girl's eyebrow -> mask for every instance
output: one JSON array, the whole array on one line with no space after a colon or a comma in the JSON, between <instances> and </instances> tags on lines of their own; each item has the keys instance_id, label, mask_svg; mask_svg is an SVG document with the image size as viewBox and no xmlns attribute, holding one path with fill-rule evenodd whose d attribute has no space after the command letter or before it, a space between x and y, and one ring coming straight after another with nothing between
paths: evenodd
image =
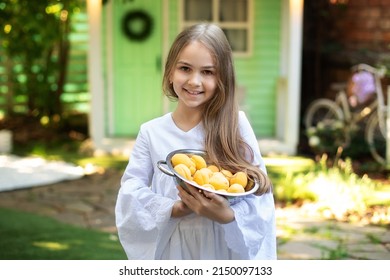
<instances>
[{"instance_id":1,"label":"girl's eyebrow","mask_svg":"<svg viewBox=\"0 0 390 280\"><path fill-rule=\"evenodd\" d=\"M207 66L203 66L200 68L205 69L213 69L217 68L213 65L205 65ZM177 64L182 64L188 66L192 66L191 64L184 61L178 61Z\"/></svg>"}]
</instances>

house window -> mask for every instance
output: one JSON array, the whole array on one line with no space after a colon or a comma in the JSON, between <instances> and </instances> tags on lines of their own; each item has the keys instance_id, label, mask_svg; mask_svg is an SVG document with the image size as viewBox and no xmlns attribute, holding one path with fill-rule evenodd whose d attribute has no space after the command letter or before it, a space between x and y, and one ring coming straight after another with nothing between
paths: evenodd
<instances>
[{"instance_id":1,"label":"house window","mask_svg":"<svg viewBox=\"0 0 390 280\"><path fill-rule=\"evenodd\" d=\"M182 27L184 28L199 22L212 22L218 24L223 29L229 41L235 55L250 55L252 48L252 22L253 0L182 0L181 3L182 7L181 20Z\"/></svg>"}]
</instances>

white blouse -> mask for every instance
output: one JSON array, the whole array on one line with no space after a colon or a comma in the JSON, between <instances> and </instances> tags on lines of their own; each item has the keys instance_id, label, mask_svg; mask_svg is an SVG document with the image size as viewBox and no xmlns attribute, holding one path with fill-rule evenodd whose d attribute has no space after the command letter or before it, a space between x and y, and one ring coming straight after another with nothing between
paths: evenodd
<instances>
[{"instance_id":1,"label":"white blouse","mask_svg":"<svg viewBox=\"0 0 390 280\"><path fill-rule=\"evenodd\" d=\"M235 215L235 220L227 224L221 224L195 214L191 214L182 218L171 218L172 207L175 201L179 199L174 177L165 174L157 166L157 162L165 159L170 152L179 149L203 149L204 135L201 123L189 131L185 132L178 128L173 121L171 112L161 117L152 120L142 125L139 132L126 169L121 180L121 187L119 191L115 210L117 227L120 241L129 259L174 259L179 260L198 259L202 260L223 259L276 259L276 231L274 199L272 193L266 193L261 196L249 195L231 205ZM239 117L240 133L254 151L255 156L254 163L265 172L265 166L259 150L258 143L250 124L244 113L240 112Z\"/></svg>"}]
</instances>

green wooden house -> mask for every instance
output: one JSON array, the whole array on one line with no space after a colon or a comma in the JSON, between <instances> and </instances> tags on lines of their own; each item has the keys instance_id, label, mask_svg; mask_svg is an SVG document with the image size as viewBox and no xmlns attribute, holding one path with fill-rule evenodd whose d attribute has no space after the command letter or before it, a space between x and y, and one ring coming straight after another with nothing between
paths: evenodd
<instances>
[{"instance_id":1,"label":"green wooden house","mask_svg":"<svg viewBox=\"0 0 390 280\"><path fill-rule=\"evenodd\" d=\"M200 21L208 21L218 23L224 30L233 48L241 110L245 111L253 126L263 154L273 153L295 154L299 137L301 43L303 0L107 0L102 3L98 0L87 0L87 7L90 31L88 73L89 77L91 98L90 127L91 136L96 149L111 152L116 150L128 151L141 123L171 111L173 105L162 95L161 84L165 57L174 38L180 30L187 26Z\"/></svg>"}]
</instances>

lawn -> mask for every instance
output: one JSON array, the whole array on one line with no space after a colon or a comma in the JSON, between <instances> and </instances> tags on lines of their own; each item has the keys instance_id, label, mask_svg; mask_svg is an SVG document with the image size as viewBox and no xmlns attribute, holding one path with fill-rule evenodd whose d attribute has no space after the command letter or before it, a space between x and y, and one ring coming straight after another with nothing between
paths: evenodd
<instances>
[{"instance_id":1,"label":"lawn","mask_svg":"<svg viewBox=\"0 0 390 280\"><path fill-rule=\"evenodd\" d=\"M5 260L125 260L126 256L119 242L117 235L78 227L61 223L53 219L29 213L0 208L0 259Z\"/></svg>"}]
</instances>

